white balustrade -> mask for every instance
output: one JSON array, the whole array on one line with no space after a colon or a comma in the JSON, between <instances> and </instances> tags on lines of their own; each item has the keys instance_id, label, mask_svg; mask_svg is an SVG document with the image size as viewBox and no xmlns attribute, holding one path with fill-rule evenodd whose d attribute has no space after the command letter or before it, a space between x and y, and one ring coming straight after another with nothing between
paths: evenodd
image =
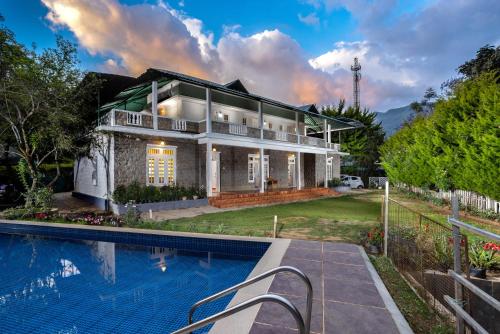
<instances>
[{"instance_id":1,"label":"white balustrade","mask_svg":"<svg viewBox=\"0 0 500 334\"><path fill-rule=\"evenodd\" d=\"M181 131L186 131L187 129L187 121L185 120L172 120L172 130Z\"/></svg>"},{"instance_id":2,"label":"white balustrade","mask_svg":"<svg viewBox=\"0 0 500 334\"><path fill-rule=\"evenodd\" d=\"M229 124L229 132L230 134L243 135L247 135L248 131L247 127L246 125L238 124L231 124L233 123Z\"/></svg>"},{"instance_id":3,"label":"white balustrade","mask_svg":"<svg viewBox=\"0 0 500 334\"><path fill-rule=\"evenodd\" d=\"M276 140L285 141L289 140L288 139L288 133L283 131L277 131L276 130L275 135Z\"/></svg>"},{"instance_id":4,"label":"white balustrade","mask_svg":"<svg viewBox=\"0 0 500 334\"><path fill-rule=\"evenodd\" d=\"M130 125L135 125L139 126L142 125L142 116L140 113L136 112L127 112L127 124Z\"/></svg>"}]
</instances>

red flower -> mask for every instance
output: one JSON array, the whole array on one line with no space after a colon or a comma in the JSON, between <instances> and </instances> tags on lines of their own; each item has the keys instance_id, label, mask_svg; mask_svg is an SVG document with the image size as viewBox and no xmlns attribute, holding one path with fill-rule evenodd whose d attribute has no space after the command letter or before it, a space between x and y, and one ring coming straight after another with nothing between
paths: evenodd
<instances>
[{"instance_id":1,"label":"red flower","mask_svg":"<svg viewBox=\"0 0 500 334\"><path fill-rule=\"evenodd\" d=\"M48 218L48 215L46 213L40 212L41 213L36 213L35 216L36 219L40 219L43 220Z\"/></svg>"}]
</instances>

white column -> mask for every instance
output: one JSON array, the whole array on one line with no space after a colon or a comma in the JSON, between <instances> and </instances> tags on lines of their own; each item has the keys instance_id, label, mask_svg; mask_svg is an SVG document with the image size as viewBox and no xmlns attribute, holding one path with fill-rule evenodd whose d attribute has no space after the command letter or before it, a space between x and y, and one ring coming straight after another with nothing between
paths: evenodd
<instances>
[{"instance_id":1,"label":"white column","mask_svg":"<svg viewBox=\"0 0 500 334\"><path fill-rule=\"evenodd\" d=\"M328 136L327 132L328 126L326 118L324 121L323 129L324 135L325 147L329 148L328 147Z\"/></svg>"},{"instance_id":2,"label":"white column","mask_svg":"<svg viewBox=\"0 0 500 334\"><path fill-rule=\"evenodd\" d=\"M264 137L264 129L263 112L263 106L262 101L259 101L258 104L259 121L260 137L262 140Z\"/></svg>"},{"instance_id":3,"label":"white column","mask_svg":"<svg viewBox=\"0 0 500 334\"><path fill-rule=\"evenodd\" d=\"M212 190L212 185L211 170L212 164L211 166L212 158L212 143L208 142L207 144L206 161L206 185L207 197L211 197L213 195Z\"/></svg>"},{"instance_id":4,"label":"white column","mask_svg":"<svg viewBox=\"0 0 500 334\"><path fill-rule=\"evenodd\" d=\"M332 142L331 137L331 124L328 124L328 143L331 143Z\"/></svg>"},{"instance_id":5,"label":"white column","mask_svg":"<svg viewBox=\"0 0 500 334\"><path fill-rule=\"evenodd\" d=\"M325 153L325 178L324 187L327 188L328 188L328 168L327 164L328 158L328 153ZM332 167L333 169L333 166Z\"/></svg>"},{"instance_id":6,"label":"white column","mask_svg":"<svg viewBox=\"0 0 500 334\"><path fill-rule=\"evenodd\" d=\"M296 182L297 188L298 190L302 189L301 178L301 156L300 152L297 152L296 163L296 171L297 169L296 178L297 178Z\"/></svg>"},{"instance_id":7,"label":"white column","mask_svg":"<svg viewBox=\"0 0 500 334\"><path fill-rule=\"evenodd\" d=\"M154 130L158 130L158 109L157 111L158 105L157 107L158 101L158 88L157 81L152 81L152 106L153 124L153 128Z\"/></svg>"},{"instance_id":8,"label":"white column","mask_svg":"<svg viewBox=\"0 0 500 334\"><path fill-rule=\"evenodd\" d=\"M300 126L299 120L299 116L298 112L295 112L295 120L296 126L295 124L296 129L297 141L298 144L300 144L300 133L299 124Z\"/></svg>"},{"instance_id":9,"label":"white column","mask_svg":"<svg viewBox=\"0 0 500 334\"><path fill-rule=\"evenodd\" d=\"M205 115L206 123L206 132L209 133L210 133L212 129L211 116L212 115L211 90L210 88L206 88L206 111Z\"/></svg>"},{"instance_id":10,"label":"white column","mask_svg":"<svg viewBox=\"0 0 500 334\"><path fill-rule=\"evenodd\" d=\"M265 191L265 183L264 166L264 150L261 146L259 154L260 158L259 160L260 178L260 193L264 193Z\"/></svg>"}]
</instances>

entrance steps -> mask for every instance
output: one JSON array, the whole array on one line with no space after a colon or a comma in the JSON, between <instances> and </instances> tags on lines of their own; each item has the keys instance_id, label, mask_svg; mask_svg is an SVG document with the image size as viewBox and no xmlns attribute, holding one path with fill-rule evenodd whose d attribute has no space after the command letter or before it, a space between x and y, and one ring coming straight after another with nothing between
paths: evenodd
<instances>
[{"instance_id":1,"label":"entrance steps","mask_svg":"<svg viewBox=\"0 0 500 334\"><path fill-rule=\"evenodd\" d=\"M306 188L308 189L297 190L295 189L270 191L263 193L254 192L250 193L222 193L217 196L209 198L209 204L215 207L222 208L226 208L251 206L275 203L281 203L297 201L337 195L339 193L327 188Z\"/></svg>"}]
</instances>

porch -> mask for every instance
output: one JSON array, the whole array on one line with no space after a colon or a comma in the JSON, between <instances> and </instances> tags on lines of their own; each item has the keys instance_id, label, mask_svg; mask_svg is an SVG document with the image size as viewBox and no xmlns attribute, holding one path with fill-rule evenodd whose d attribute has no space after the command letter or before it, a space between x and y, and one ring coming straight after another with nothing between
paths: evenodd
<instances>
[{"instance_id":1,"label":"porch","mask_svg":"<svg viewBox=\"0 0 500 334\"><path fill-rule=\"evenodd\" d=\"M274 149L252 148L227 145L212 144L208 143L205 148L207 159L205 163L205 168L207 191L209 197L218 198L212 202L217 203L223 199L250 198L254 201L260 201L264 196L259 198L258 194L267 194L275 196L285 195L289 198L313 198L319 194L318 188L327 188L328 180L339 176L340 170L340 157L334 154L298 152ZM204 156L202 151L199 156Z\"/></svg>"}]
</instances>

